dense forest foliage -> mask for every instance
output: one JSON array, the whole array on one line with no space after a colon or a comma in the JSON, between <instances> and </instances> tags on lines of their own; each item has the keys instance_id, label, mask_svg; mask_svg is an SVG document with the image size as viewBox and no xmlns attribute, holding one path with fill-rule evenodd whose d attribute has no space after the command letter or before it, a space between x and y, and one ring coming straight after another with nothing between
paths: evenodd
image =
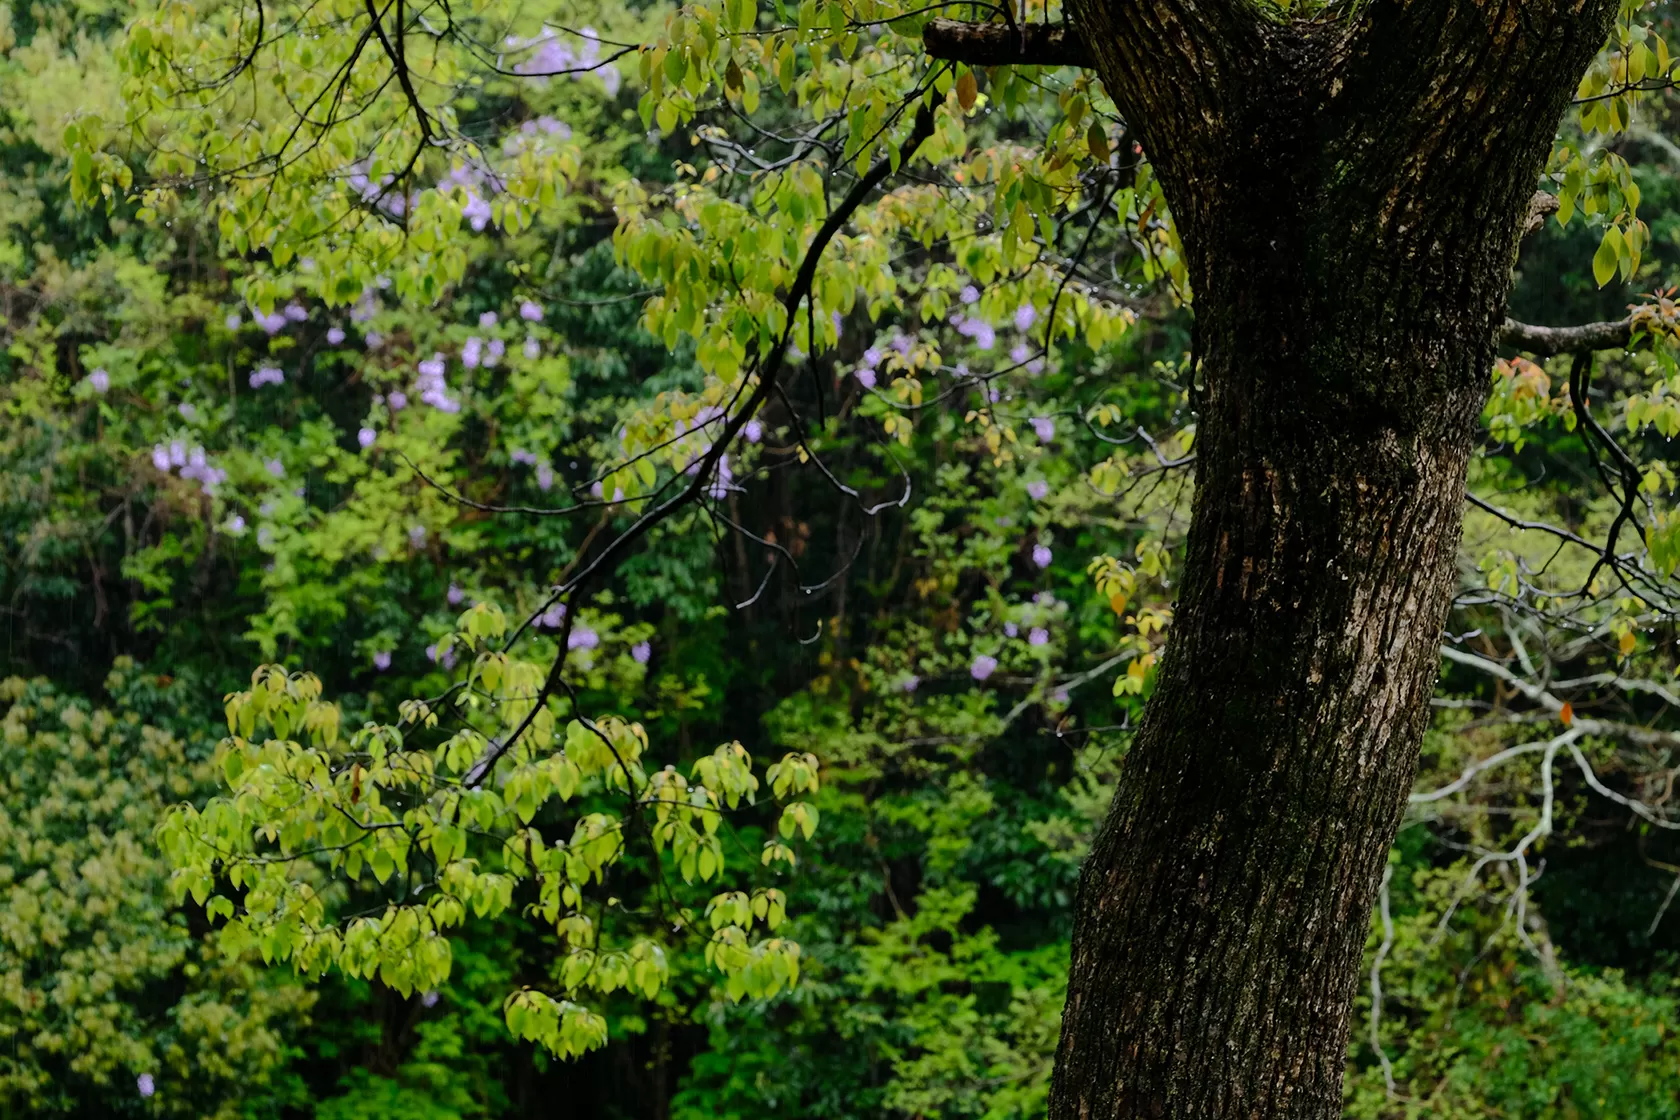
<instances>
[{"instance_id":1,"label":"dense forest foliage","mask_svg":"<svg viewBox=\"0 0 1680 1120\"><path fill-rule=\"evenodd\" d=\"M1037 238L1038 262L1012 269L997 231L946 239L906 215L927 203L913 174L874 211L901 288L871 287L880 258L855 250L857 294L801 335L786 392L741 430L702 502L649 529L580 603L550 594L636 518L635 448L675 479L700 454L716 339L682 321L652 242L681 223L629 217L712 182L695 169L728 162L750 209L757 155L693 124L651 119L648 69L610 43L650 41L669 13L658 6L525 5L518 31L546 68L499 67L451 111L537 203L512 211L479 173L439 171L431 204L450 199L454 258L430 273L394 257L339 299L309 287L309 270L355 270L291 252L303 281L281 288L272 251L228 249L212 191L90 205L94 179L158 167L138 145L92 168L82 130L123 120L136 72L132 6L93 0L0 6L0 282L7 330L0 385L0 1113L31 1116L823 1118L1042 1116L1057 1041L1077 870L1150 691L1171 619L1195 445L1194 331L1173 236L1147 167L1094 115L1071 134L1115 169ZM1602 539L1624 507L1570 401L1571 359L1507 351L1494 373L1433 726L1371 931L1345 1094L1348 1117L1673 1117L1680 1107L1680 858L1672 833L1680 658L1664 600L1576 542ZM1651 97L1610 145L1571 117L1565 137L1611 172L1616 200L1525 240L1511 313L1528 323L1573 324L1649 309L1636 345L1600 356L1590 396L1653 506L1632 569L1659 587L1675 569L1672 436L1680 429L1671 293L1680 282L1680 189L1666 101ZM547 733L566 742L569 774L532 753L497 781L512 827L462 792L426 834L427 858L381 842L349 856L307 829L280 843L316 856L230 880L219 844L303 825L258 800L255 720L321 748L372 752L334 779L349 806L401 740L465 788L519 709L500 685L558 655L571 680ZM355 922L425 906L469 849L482 859L425 952L353 954ZM987 95L1049 114L1091 91L990 76ZM1025 141L1018 122L979 113L945 143L991 154ZM1632 193L1649 242L1602 268L1605 224ZM349 930L329 954L308 925L252 918L301 898ZM436 722L438 700L476 685L513 706ZM669 841L592 854L587 822ZM537 865L525 829L568 835L571 864ZM684 780L741 794L683 812ZM735 71L728 98L756 109L759 78ZM497 662L494 643L522 626L529 653ZM1076 247L1089 263L1070 287L1057 271ZM974 77L939 92L972 111ZM662 445L648 415L685 422Z\"/></svg>"}]
</instances>

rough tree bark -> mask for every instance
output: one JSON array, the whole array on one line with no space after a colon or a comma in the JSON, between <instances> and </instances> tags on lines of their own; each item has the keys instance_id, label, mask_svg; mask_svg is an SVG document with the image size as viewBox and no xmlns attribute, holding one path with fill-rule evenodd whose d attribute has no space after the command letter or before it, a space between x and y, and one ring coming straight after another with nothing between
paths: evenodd
<instances>
[{"instance_id":1,"label":"rough tree bark","mask_svg":"<svg viewBox=\"0 0 1680 1120\"><path fill-rule=\"evenodd\" d=\"M1154 694L1080 881L1069 992L1051 1098L1052 1119L1338 1117L1350 1011L1376 885L1411 786L1454 578L1466 472L1528 204L1570 90L1608 33L1610 0L1372 0L1348 13L1295 21L1267 18L1236 0L1069 0L1071 24L1061 35L932 25L925 37L931 54L996 62L999 41L1017 40L1035 61L1089 59L1158 170L1189 256L1201 361L1195 505L1172 633Z\"/></svg>"}]
</instances>

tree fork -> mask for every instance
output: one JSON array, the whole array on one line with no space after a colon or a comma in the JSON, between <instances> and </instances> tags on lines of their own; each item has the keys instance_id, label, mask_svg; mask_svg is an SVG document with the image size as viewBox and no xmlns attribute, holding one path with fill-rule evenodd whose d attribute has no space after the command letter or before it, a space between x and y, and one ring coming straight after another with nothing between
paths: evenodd
<instances>
[{"instance_id":1,"label":"tree fork","mask_svg":"<svg viewBox=\"0 0 1680 1120\"><path fill-rule=\"evenodd\" d=\"M1028 41L1010 26L969 33L930 23L929 52L980 64L1088 58L1154 164L1186 247L1206 387L1198 414L1197 485L1174 623L1154 694L1080 878L1067 1003L1050 1100L1051 1119L1339 1117L1350 1012L1375 891L1411 786L1438 665L1438 640L1454 587L1465 478L1499 334L1523 337L1503 317L1517 245L1536 208L1531 199L1569 93L1609 30L1613 4L1375 0L1344 16L1281 22L1233 0L1070 0L1070 24ZM1613 328L1577 341L1594 344L1621 337Z\"/></svg>"}]
</instances>

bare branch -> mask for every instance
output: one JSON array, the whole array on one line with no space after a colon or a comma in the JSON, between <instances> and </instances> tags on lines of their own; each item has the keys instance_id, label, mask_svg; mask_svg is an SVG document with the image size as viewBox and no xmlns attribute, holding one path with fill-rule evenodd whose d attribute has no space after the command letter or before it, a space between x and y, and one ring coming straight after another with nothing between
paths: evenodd
<instances>
[{"instance_id":1,"label":"bare branch","mask_svg":"<svg viewBox=\"0 0 1680 1120\"><path fill-rule=\"evenodd\" d=\"M1508 318L1499 330L1499 340L1531 354L1544 357L1573 352L1622 348L1627 346L1633 333L1633 318L1629 317L1621 320L1568 327L1551 327L1528 325Z\"/></svg>"},{"instance_id":2,"label":"bare branch","mask_svg":"<svg viewBox=\"0 0 1680 1120\"><path fill-rule=\"evenodd\" d=\"M923 44L931 57L979 66L1026 65L1092 67L1093 60L1086 44L1073 27L1067 24L1024 24L1012 27L1001 23L983 23L935 18L923 28Z\"/></svg>"}]
</instances>

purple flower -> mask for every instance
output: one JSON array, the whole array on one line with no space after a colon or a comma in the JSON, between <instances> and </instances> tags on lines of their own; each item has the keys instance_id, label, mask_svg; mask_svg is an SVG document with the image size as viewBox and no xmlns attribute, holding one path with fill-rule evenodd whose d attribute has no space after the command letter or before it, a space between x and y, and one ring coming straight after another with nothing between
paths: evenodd
<instances>
[{"instance_id":1,"label":"purple flower","mask_svg":"<svg viewBox=\"0 0 1680 1120\"><path fill-rule=\"evenodd\" d=\"M185 446L180 440L170 442L168 454L170 463L175 467L183 467L187 465L187 456Z\"/></svg>"},{"instance_id":2,"label":"purple flower","mask_svg":"<svg viewBox=\"0 0 1680 1120\"><path fill-rule=\"evenodd\" d=\"M631 651L631 657L639 664L647 664L651 655L651 647L649 642L645 641L641 641L632 646Z\"/></svg>"},{"instance_id":3,"label":"purple flower","mask_svg":"<svg viewBox=\"0 0 1680 1120\"><path fill-rule=\"evenodd\" d=\"M266 384L282 384L285 379L283 371L277 367L271 366L264 366L253 372L248 379L251 388L257 389Z\"/></svg>"},{"instance_id":4,"label":"purple flower","mask_svg":"<svg viewBox=\"0 0 1680 1120\"><path fill-rule=\"evenodd\" d=\"M1029 634L1029 645L1036 647L1041 647L1047 645L1049 640L1049 635L1047 630L1042 627L1033 627Z\"/></svg>"},{"instance_id":5,"label":"purple flower","mask_svg":"<svg viewBox=\"0 0 1680 1120\"><path fill-rule=\"evenodd\" d=\"M439 1002L440 996L437 991L432 990L424 993L421 997L420 1001L423 1007L429 1009L435 1006Z\"/></svg>"},{"instance_id":6,"label":"purple flower","mask_svg":"<svg viewBox=\"0 0 1680 1120\"><path fill-rule=\"evenodd\" d=\"M1049 485L1047 481L1040 479L1036 479L1027 483L1026 490L1029 496L1036 501L1041 501L1046 497L1049 491Z\"/></svg>"},{"instance_id":7,"label":"purple flower","mask_svg":"<svg viewBox=\"0 0 1680 1120\"><path fill-rule=\"evenodd\" d=\"M284 465L280 459L273 458L265 461L265 468L271 476L278 479L284 477L285 471Z\"/></svg>"},{"instance_id":8,"label":"purple flower","mask_svg":"<svg viewBox=\"0 0 1680 1120\"><path fill-rule=\"evenodd\" d=\"M457 605L462 602L465 597L465 592L457 585L451 582L446 593L446 601L451 605Z\"/></svg>"},{"instance_id":9,"label":"purple flower","mask_svg":"<svg viewBox=\"0 0 1680 1120\"><path fill-rule=\"evenodd\" d=\"M383 337L378 332L372 331L367 331L364 336L365 345L370 349L377 349L382 345Z\"/></svg>"},{"instance_id":10,"label":"purple flower","mask_svg":"<svg viewBox=\"0 0 1680 1120\"><path fill-rule=\"evenodd\" d=\"M415 525L408 530L408 538L411 544L415 548L420 548L425 542L427 535L427 531L423 526Z\"/></svg>"},{"instance_id":11,"label":"purple flower","mask_svg":"<svg viewBox=\"0 0 1680 1120\"><path fill-rule=\"evenodd\" d=\"M1024 365L1031 355L1031 349L1026 342L1019 342L1009 350L1009 356L1012 362L1018 365Z\"/></svg>"},{"instance_id":12,"label":"purple flower","mask_svg":"<svg viewBox=\"0 0 1680 1120\"><path fill-rule=\"evenodd\" d=\"M837 310L831 313L831 321L838 339L842 334L842 330L843 318L840 312Z\"/></svg>"},{"instance_id":13,"label":"purple flower","mask_svg":"<svg viewBox=\"0 0 1680 1120\"><path fill-rule=\"evenodd\" d=\"M900 685L901 690L908 693L914 693L919 686L919 678L916 674L911 674L902 681Z\"/></svg>"},{"instance_id":14,"label":"purple flower","mask_svg":"<svg viewBox=\"0 0 1680 1120\"><path fill-rule=\"evenodd\" d=\"M1006 636L1013 638L1018 635L1018 628L1016 623L1012 622L1005 622L1004 629Z\"/></svg>"},{"instance_id":15,"label":"purple flower","mask_svg":"<svg viewBox=\"0 0 1680 1120\"><path fill-rule=\"evenodd\" d=\"M1041 569L1048 567L1052 560L1052 551L1047 545L1039 544L1032 549L1032 562Z\"/></svg>"},{"instance_id":16,"label":"purple flower","mask_svg":"<svg viewBox=\"0 0 1680 1120\"><path fill-rule=\"evenodd\" d=\"M542 321L544 314L543 308L536 301L526 300L520 304L519 314L523 320L534 322Z\"/></svg>"},{"instance_id":17,"label":"purple flower","mask_svg":"<svg viewBox=\"0 0 1680 1120\"><path fill-rule=\"evenodd\" d=\"M489 201L475 191L466 189L466 201L462 208L462 216L468 220L471 227L476 233L485 229L493 215L492 208Z\"/></svg>"},{"instance_id":18,"label":"purple flower","mask_svg":"<svg viewBox=\"0 0 1680 1120\"><path fill-rule=\"evenodd\" d=\"M385 671L389 669L392 662L392 654L388 651L377 651L372 656L372 661L376 669L380 671ZM433 650L435 654L435 646Z\"/></svg>"},{"instance_id":19,"label":"purple flower","mask_svg":"<svg viewBox=\"0 0 1680 1120\"><path fill-rule=\"evenodd\" d=\"M599 644L599 637L597 633L588 627L580 624L572 630L567 639L567 648L590 650L596 648Z\"/></svg>"},{"instance_id":20,"label":"purple flower","mask_svg":"<svg viewBox=\"0 0 1680 1120\"><path fill-rule=\"evenodd\" d=\"M984 681L999 667L996 658L986 655L979 655L973 661L970 671L972 678L978 681Z\"/></svg>"},{"instance_id":21,"label":"purple flower","mask_svg":"<svg viewBox=\"0 0 1680 1120\"><path fill-rule=\"evenodd\" d=\"M328 329L325 337L329 345L337 346L344 342L346 338L346 332L337 325Z\"/></svg>"},{"instance_id":22,"label":"purple flower","mask_svg":"<svg viewBox=\"0 0 1680 1120\"><path fill-rule=\"evenodd\" d=\"M958 333L970 337L981 350L990 350L995 343L996 337L995 330L983 320L976 318L967 318L958 327Z\"/></svg>"},{"instance_id":23,"label":"purple flower","mask_svg":"<svg viewBox=\"0 0 1680 1120\"><path fill-rule=\"evenodd\" d=\"M236 311L228 314L225 318L224 322L227 329L231 331L237 330L242 324L242 316Z\"/></svg>"},{"instance_id":24,"label":"purple flower","mask_svg":"<svg viewBox=\"0 0 1680 1120\"><path fill-rule=\"evenodd\" d=\"M1054 439L1055 432L1055 425L1053 419L1048 417L1034 417L1029 421L1039 442L1047 443Z\"/></svg>"},{"instance_id":25,"label":"purple flower","mask_svg":"<svg viewBox=\"0 0 1680 1120\"><path fill-rule=\"evenodd\" d=\"M478 316L478 323L481 329L488 330L496 326L499 320L498 314L493 311L487 311Z\"/></svg>"},{"instance_id":26,"label":"purple flower","mask_svg":"<svg viewBox=\"0 0 1680 1120\"><path fill-rule=\"evenodd\" d=\"M168 449L161 444L154 446L151 457L154 465L160 472L168 472L171 466Z\"/></svg>"},{"instance_id":27,"label":"purple flower","mask_svg":"<svg viewBox=\"0 0 1680 1120\"><path fill-rule=\"evenodd\" d=\"M435 643L426 647L424 652L428 660L436 662L437 658L437 647Z\"/></svg>"},{"instance_id":28,"label":"purple flower","mask_svg":"<svg viewBox=\"0 0 1680 1120\"><path fill-rule=\"evenodd\" d=\"M718 462L715 475L708 487L708 495L715 500L723 500L732 488L733 473L727 455L723 455Z\"/></svg>"},{"instance_id":29,"label":"purple flower","mask_svg":"<svg viewBox=\"0 0 1680 1120\"><path fill-rule=\"evenodd\" d=\"M505 354L505 343L500 339L491 339L488 344L486 354L483 360L483 365L487 368L494 367Z\"/></svg>"},{"instance_id":30,"label":"purple flower","mask_svg":"<svg viewBox=\"0 0 1680 1120\"><path fill-rule=\"evenodd\" d=\"M102 394L108 391L110 382L108 371L102 368L96 368L89 374L87 381L95 391Z\"/></svg>"},{"instance_id":31,"label":"purple flower","mask_svg":"<svg viewBox=\"0 0 1680 1120\"><path fill-rule=\"evenodd\" d=\"M756 444L762 439L763 431L761 422L755 418L748 421L743 430L743 434L747 441Z\"/></svg>"},{"instance_id":32,"label":"purple flower","mask_svg":"<svg viewBox=\"0 0 1680 1120\"><path fill-rule=\"evenodd\" d=\"M552 629L558 629L561 625L566 613L566 606L562 603L558 603L549 607L540 618L537 624Z\"/></svg>"},{"instance_id":33,"label":"purple flower","mask_svg":"<svg viewBox=\"0 0 1680 1120\"><path fill-rule=\"evenodd\" d=\"M885 355L883 351L876 347L870 347L864 353L862 357L862 362L865 368L874 369L881 362Z\"/></svg>"},{"instance_id":34,"label":"purple flower","mask_svg":"<svg viewBox=\"0 0 1680 1120\"><path fill-rule=\"evenodd\" d=\"M853 373L858 382L866 389L873 389L876 384L876 373L872 368L866 367L861 367Z\"/></svg>"},{"instance_id":35,"label":"purple flower","mask_svg":"<svg viewBox=\"0 0 1680 1120\"><path fill-rule=\"evenodd\" d=\"M1035 308L1029 303L1021 305L1014 314L1014 323L1017 329L1024 332L1028 330L1036 320L1037 314Z\"/></svg>"},{"instance_id":36,"label":"purple flower","mask_svg":"<svg viewBox=\"0 0 1680 1120\"><path fill-rule=\"evenodd\" d=\"M903 357L909 358L913 345L913 341L910 336L900 333L891 340L890 345Z\"/></svg>"},{"instance_id":37,"label":"purple flower","mask_svg":"<svg viewBox=\"0 0 1680 1120\"><path fill-rule=\"evenodd\" d=\"M257 310L253 310L253 321L266 333L272 335L276 333L287 324L287 316L281 312L266 315Z\"/></svg>"},{"instance_id":38,"label":"purple flower","mask_svg":"<svg viewBox=\"0 0 1680 1120\"><path fill-rule=\"evenodd\" d=\"M296 322L305 321L308 317L308 311L296 302L291 302L283 310L283 319Z\"/></svg>"},{"instance_id":39,"label":"purple flower","mask_svg":"<svg viewBox=\"0 0 1680 1120\"><path fill-rule=\"evenodd\" d=\"M155 1093L155 1082L152 1073L142 1073L136 1080L137 1090L142 1097L149 1098Z\"/></svg>"},{"instance_id":40,"label":"purple flower","mask_svg":"<svg viewBox=\"0 0 1680 1120\"><path fill-rule=\"evenodd\" d=\"M526 359L535 359L539 357L541 353L541 342L534 336L526 339L523 345L523 354Z\"/></svg>"},{"instance_id":41,"label":"purple flower","mask_svg":"<svg viewBox=\"0 0 1680 1120\"><path fill-rule=\"evenodd\" d=\"M374 443L377 437L375 430L369 427L361 427L358 432L358 444L364 449L371 447Z\"/></svg>"},{"instance_id":42,"label":"purple flower","mask_svg":"<svg viewBox=\"0 0 1680 1120\"><path fill-rule=\"evenodd\" d=\"M535 480L539 488L545 492L552 487L554 479L553 468L546 462L539 462L536 468Z\"/></svg>"},{"instance_id":43,"label":"purple flower","mask_svg":"<svg viewBox=\"0 0 1680 1120\"><path fill-rule=\"evenodd\" d=\"M236 534L242 533L246 527L246 523L244 519L241 515L234 515L226 524L226 530L231 533Z\"/></svg>"},{"instance_id":44,"label":"purple flower","mask_svg":"<svg viewBox=\"0 0 1680 1120\"><path fill-rule=\"evenodd\" d=\"M977 302L980 297L980 291L975 285L970 284L963 287L959 293L959 298L964 305L971 305Z\"/></svg>"},{"instance_id":45,"label":"purple flower","mask_svg":"<svg viewBox=\"0 0 1680 1120\"><path fill-rule=\"evenodd\" d=\"M388 407L393 411L399 411L406 407L408 402L406 394L400 391L393 391L388 395L387 400Z\"/></svg>"},{"instance_id":46,"label":"purple flower","mask_svg":"<svg viewBox=\"0 0 1680 1120\"><path fill-rule=\"evenodd\" d=\"M460 355L462 363L468 369L476 368L480 363L482 355L483 340L477 336L471 336L462 347Z\"/></svg>"}]
</instances>

